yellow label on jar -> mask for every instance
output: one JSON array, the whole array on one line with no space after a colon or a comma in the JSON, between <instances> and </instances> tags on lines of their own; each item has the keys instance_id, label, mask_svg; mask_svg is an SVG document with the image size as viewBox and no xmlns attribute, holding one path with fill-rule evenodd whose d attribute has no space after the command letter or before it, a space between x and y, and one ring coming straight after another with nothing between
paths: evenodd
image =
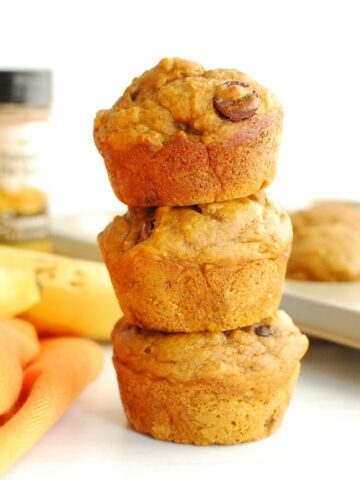
<instances>
[{"instance_id":1,"label":"yellow label on jar","mask_svg":"<svg viewBox=\"0 0 360 480\"><path fill-rule=\"evenodd\" d=\"M13 212L12 213L0 214L0 242L12 243L25 242L43 239L49 236L49 222L46 214L42 213L34 215L20 215Z\"/></svg>"},{"instance_id":2,"label":"yellow label on jar","mask_svg":"<svg viewBox=\"0 0 360 480\"><path fill-rule=\"evenodd\" d=\"M46 123L39 121L31 123L13 123L0 125L0 242L9 243L25 242L42 239L49 236L49 224L47 212L47 196L42 192L45 182L42 163L46 149L47 136Z\"/></svg>"},{"instance_id":3,"label":"yellow label on jar","mask_svg":"<svg viewBox=\"0 0 360 480\"><path fill-rule=\"evenodd\" d=\"M47 122L38 122L19 124L10 123L9 125L0 124L0 188L9 191L18 191L25 185L37 186L44 185L43 171L43 167L42 163L46 149L47 137Z\"/></svg>"}]
</instances>

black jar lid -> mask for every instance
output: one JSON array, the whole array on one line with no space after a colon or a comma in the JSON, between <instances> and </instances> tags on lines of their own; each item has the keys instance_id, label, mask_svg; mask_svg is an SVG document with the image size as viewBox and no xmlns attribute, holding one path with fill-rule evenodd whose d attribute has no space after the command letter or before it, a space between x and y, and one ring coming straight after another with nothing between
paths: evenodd
<instances>
[{"instance_id":1,"label":"black jar lid","mask_svg":"<svg viewBox=\"0 0 360 480\"><path fill-rule=\"evenodd\" d=\"M0 103L25 104L33 107L46 108L51 105L52 95L52 74L50 70L0 70Z\"/></svg>"}]
</instances>

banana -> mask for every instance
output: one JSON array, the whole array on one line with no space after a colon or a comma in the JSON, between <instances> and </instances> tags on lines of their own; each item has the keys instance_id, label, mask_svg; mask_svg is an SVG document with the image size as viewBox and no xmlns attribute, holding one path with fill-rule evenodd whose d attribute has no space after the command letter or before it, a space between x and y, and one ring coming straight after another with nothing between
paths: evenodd
<instances>
[{"instance_id":1,"label":"banana","mask_svg":"<svg viewBox=\"0 0 360 480\"><path fill-rule=\"evenodd\" d=\"M33 272L20 270L11 268L0 268L0 317L7 317L19 315L40 301L40 291L36 276Z\"/></svg>"},{"instance_id":2,"label":"banana","mask_svg":"<svg viewBox=\"0 0 360 480\"><path fill-rule=\"evenodd\" d=\"M30 321L36 328L40 334L62 335L66 334L87 336L101 340L109 340L112 327L122 314L114 293L108 273L104 264L96 262L69 258L56 255L0 246L0 266L8 268L15 268L35 274L41 289L41 298L39 302L28 310L21 317Z\"/></svg>"}]
</instances>

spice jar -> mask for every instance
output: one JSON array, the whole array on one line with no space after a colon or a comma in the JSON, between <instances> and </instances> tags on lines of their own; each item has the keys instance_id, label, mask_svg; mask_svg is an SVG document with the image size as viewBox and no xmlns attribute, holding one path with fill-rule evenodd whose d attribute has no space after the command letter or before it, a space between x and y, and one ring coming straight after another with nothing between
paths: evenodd
<instances>
[{"instance_id":1,"label":"spice jar","mask_svg":"<svg viewBox=\"0 0 360 480\"><path fill-rule=\"evenodd\" d=\"M51 103L51 72L46 70L0 70L0 243L42 250L51 250L48 210L48 197L46 192L45 169L45 161L47 154L47 144L49 137L47 130Z\"/></svg>"}]
</instances>

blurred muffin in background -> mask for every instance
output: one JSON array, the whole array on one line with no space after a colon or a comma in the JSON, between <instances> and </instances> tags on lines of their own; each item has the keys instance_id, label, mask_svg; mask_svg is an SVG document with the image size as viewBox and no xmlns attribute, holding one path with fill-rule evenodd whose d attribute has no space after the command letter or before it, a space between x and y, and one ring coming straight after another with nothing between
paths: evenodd
<instances>
[{"instance_id":1,"label":"blurred muffin in background","mask_svg":"<svg viewBox=\"0 0 360 480\"><path fill-rule=\"evenodd\" d=\"M353 281L360 280L360 207L355 203L336 201L316 201L307 209L297 211L291 214L294 233L293 246L287 270L287 277L300 280L329 281Z\"/></svg>"}]
</instances>

